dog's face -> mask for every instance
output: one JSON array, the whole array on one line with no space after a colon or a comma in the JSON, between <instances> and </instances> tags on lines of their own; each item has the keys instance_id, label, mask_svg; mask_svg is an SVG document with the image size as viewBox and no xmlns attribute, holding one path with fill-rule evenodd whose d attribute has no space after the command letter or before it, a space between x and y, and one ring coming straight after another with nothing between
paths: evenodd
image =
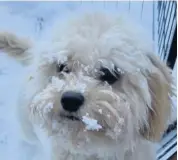
<instances>
[{"instance_id":1,"label":"dog's face","mask_svg":"<svg viewBox=\"0 0 178 160\"><path fill-rule=\"evenodd\" d=\"M107 146L111 144L124 143L132 143L136 137L143 137L149 139L158 139L163 131L170 109L170 102L169 95L171 92L171 78L167 68L147 47L143 46L142 39L140 42L136 32L131 27L124 25L123 20L113 19L99 15L95 15L82 18L76 22L71 23L64 33L59 36L60 37L50 44L51 50L46 49L37 56L32 64L33 68L32 74L28 73L28 82L24 84L27 88L25 92L28 98L28 102L29 116L32 123L37 124L46 129L51 136L57 136L63 147L66 145L75 145L80 148L91 145L96 147L89 147L95 152L97 145ZM88 123L96 123L87 126L85 119L90 118L96 120Z\"/></svg>"}]
</instances>

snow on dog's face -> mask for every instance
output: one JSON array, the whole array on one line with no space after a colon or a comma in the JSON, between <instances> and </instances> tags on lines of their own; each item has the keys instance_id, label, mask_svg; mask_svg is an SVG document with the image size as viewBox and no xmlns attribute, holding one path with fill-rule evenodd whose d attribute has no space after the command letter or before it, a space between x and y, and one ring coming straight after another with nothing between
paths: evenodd
<instances>
[{"instance_id":1,"label":"snow on dog's face","mask_svg":"<svg viewBox=\"0 0 178 160\"><path fill-rule=\"evenodd\" d=\"M62 30L52 42L43 46L44 51L41 51L39 55L34 57L35 60L32 64L34 71L29 75L28 83L24 84L27 86L26 95L30 97L29 111L30 119L34 125L36 124L47 130L49 135L58 137L60 143L60 147L67 147L64 145L75 145L81 149L85 150L87 145L95 153L98 146L103 147L111 144L132 143L136 137L144 137L150 140L159 138L164 129L170 108L169 92L171 94L171 79L168 68L155 56L143 38L136 29L130 26L121 18L116 19L98 14L86 15L72 22Z\"/></svg>"},{"instance_id":2,"label":"snow on dog's face","mask_svg":"<svg viewBox=\"0 0 178 160\"><path fill-rule=\"evenodd\" d=\"M124 89L120 86L125 85L123 80L124 78L128 79L125 74L126 71L116 64L113 58L107 56L102 58L102 54L96 53L90 61L89 58L77 57L77 53L75 54L66 48L62 51L60 51L53 54L43 54L39 59L36 72L37 75L30 75L29 81L32 85L36 83L40 89L34 94L30 105L30 109L31 119L34 123L38 123L42 127L47 128L50 135L59 134L63 137L70 137L76 139L82 139L82 134L84 135L83 139L90 138L90 136L101 138L102 137L107 137L114 140L118 139L120 134L125 132L124 127L129 121L128 119L131 113L130 109L131 101L128 101ZM87 133L89 136L85 137ZM97 59L93 58L97 56Z\"/></svg>"}]
</instances>

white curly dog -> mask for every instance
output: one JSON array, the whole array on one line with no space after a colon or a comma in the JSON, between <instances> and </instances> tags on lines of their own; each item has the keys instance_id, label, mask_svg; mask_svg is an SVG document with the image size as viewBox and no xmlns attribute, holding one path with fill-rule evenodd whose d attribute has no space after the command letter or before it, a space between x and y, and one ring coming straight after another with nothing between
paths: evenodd
<instances>
[{"instance_id":1,"label":"white curly dog","mask_svg":"<svg viewBox=\"0 0 178 160\"><path fill-rule=\"evenodd\" d=\"M154 142L158 141L165 129L170 114L171 102L170 97L172 93L172 77L168 68L155 54L152 49L151 43L144 36L140 30L139 26L135 26L130 23L121 16L113 16L101 13L87 13L61 22L53 37L45 40L41 43L34 42L34 45L28 39L22 39L16 35L8 32L0 32L0 49L16 59L21 63L30 68L24 82L17 106L17 114L24 140L30 144L39 145L44 152L46 158L53 160L151 160L156 159L155 153Z\"/></svg>"}]
</instances>

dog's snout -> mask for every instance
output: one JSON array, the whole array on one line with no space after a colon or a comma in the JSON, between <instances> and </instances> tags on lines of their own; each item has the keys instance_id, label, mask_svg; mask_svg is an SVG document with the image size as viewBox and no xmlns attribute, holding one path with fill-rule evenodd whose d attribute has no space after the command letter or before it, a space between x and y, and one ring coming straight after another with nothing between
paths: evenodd
<instances>
[{"instance_id":1,"label":"dog's snout","mask_svg":"<svg viewBox=\"0 0 178 160\"><path fill-rule=\"evenodd\" d=\"M68 92L64 92L61 98L61 102L63 109L69 112L75 112L81 107L84 102L84 96L80 93L72 91L66 91Z\"/></svg>"}]
</instances>

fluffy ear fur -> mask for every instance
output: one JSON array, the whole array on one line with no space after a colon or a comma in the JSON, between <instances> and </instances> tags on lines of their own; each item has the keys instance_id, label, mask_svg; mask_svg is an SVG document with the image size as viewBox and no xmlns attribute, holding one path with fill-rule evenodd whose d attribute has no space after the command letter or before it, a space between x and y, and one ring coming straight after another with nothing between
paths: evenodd
<instances>
[{"instance_id":1,"label":"fluffy ear fur","mask_svg":"<svg viewBox=\"0 0 178 160\"><path fill-rule=\"evenodd\" d=\"M171 101L170 97L172 94L172 79L171 72L164 62L161 61L156 55L150 54L149 53L148 57L151 62L154 66L152 71L147 75L148 77L147 79L150 90L151 97L152 99L151 106L149 106L149 112L148 127L144 129L142 133L144 137L150 140L155 141L160 140L161 137L166 128L168 119L170 115L171 107Z\"/></svg>"},{"instance_id":2,"label":"fluffy ear fur","mask_svg":"<svg viewBox=\"0 0 178 160\"><path fill-rule=\"evenodd\" d=\"M31 47L31 45L29 41L25 39L22 39L11 33L5 32L0 32L0 51L6 52L9 56L13 57L19 61L23 64L27 64L29 63L31 58L30 56L31 56L28 52L28 51Z\"/></svg>"}]
</instances>

